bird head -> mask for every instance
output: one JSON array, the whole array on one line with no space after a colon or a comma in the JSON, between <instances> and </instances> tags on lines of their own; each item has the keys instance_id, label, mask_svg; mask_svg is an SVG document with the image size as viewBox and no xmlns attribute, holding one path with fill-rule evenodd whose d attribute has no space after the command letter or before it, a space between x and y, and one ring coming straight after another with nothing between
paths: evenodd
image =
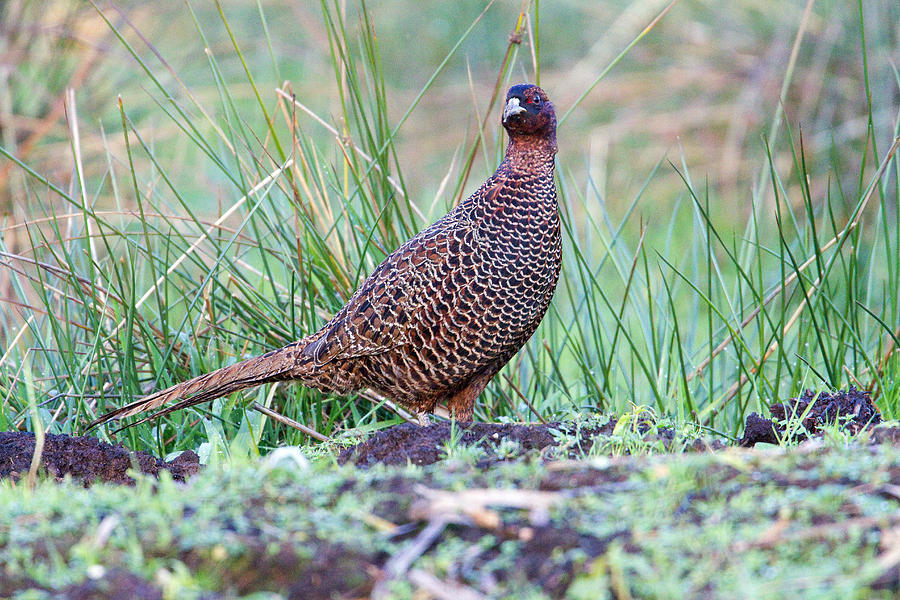
<instances>
[{"instance_id":1,"label":"bird head","mask_svg":"<svg viewBox=\"0 0 900 600\"><path fill-rule=\"evenodd\" d=\"M502 123L511 137L526 136L549 137L555 137L556 123L555 110L546 93L539 87L529 84L518 84L509 88L506 95L506 103L502 117Z\"/></svg>"}]
</instances>

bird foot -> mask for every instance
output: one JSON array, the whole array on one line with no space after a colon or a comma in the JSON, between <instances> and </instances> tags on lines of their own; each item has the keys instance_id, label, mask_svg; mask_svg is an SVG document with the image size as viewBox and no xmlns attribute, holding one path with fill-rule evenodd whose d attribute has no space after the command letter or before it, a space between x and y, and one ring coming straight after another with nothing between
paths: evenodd
<instances>
[{"instance_id":1,"label":"bird foot","mask_svg":"<svg viewBox=\"0 0 900 600\"><path fill-rule=\"evenodd\" d=\"M430 425L430 417L428 413L423 411L416 413L417 424L420 426L425 427Z\"/></svg>"}]
</instances>

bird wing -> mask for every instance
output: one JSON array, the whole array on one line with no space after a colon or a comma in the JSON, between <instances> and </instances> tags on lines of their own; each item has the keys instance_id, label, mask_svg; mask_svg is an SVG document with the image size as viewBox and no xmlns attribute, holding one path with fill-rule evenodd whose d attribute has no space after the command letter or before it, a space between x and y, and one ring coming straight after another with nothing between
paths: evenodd
<instances>
[{"instance_id":1,"label":"bird wing","mask_svg":"<svg viewBox=\"0 0 900 600\"><path fill-rule=\"evenodd\" d=\"M427 300L429 283L439 278L448 270L456 242L445 218L415 236L386 258L363 283L347 303L302 352L319 364L361 356L379 354L407 342L407 333L414 324L416 314Z\"/></svg>"},{"instance_id":2,"label":"bird wing","mask_svg":"<svg viewBox=\"0 0 900 600\"><path fill-rule=\"evenodd\" d=\"M334 360L379 354L408 342L410 330L416 326L423 312L440 300L442 282L460 268L466 234L472 235L474 227L461 205L412 238L387 257L363 283L347 303L304 349L302 353L321 365ZM510 185L508 180L494 176L489 178L465 203L491 200Z\"/></svg>"}]
</instances>

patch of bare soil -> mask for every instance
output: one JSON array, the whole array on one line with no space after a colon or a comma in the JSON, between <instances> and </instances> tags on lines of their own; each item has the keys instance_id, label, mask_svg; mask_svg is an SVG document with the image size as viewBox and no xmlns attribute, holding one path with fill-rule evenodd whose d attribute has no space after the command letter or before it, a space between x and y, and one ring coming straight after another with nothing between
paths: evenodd
<instances>
[{"instance_id":1,"label":"patch of bare soil","mask_svg":"<svg viewBox=\"0 0 900 600\"><path fill-rule=\"evenodd\" d=\"M156 476L163 470L169 471L175 480L182 481L196 473L199 467L199 458L193 451L187 451L168 463L145 452L132 452L119 445L113 446L92 437L75 437L47 434L40 458L39 470L60 481L67 475L84 482L85 487L96 481L124 484L133 484L134 480L127 474L127 470L134 468L145 474ZM35 450L35 434L24 432L0 432L0 478L20 479L28 474Z\"/></svg>"},{"instance_id":2,"label":"patch of bare soil","mask_svg":"<svg viewBox=\"0 0 900 600\"><path fill-rule=\"evenodd\" d=\"M365 467L380 463L390 465L428 465L447 458L455 447L476 446L483 451L483 457L477 463L482 469L498 462L520 460L523 456L534 455L555 459L584 457L600 442L612 435L617 422L612 420L600 425L594 425L571 422L555 422L546 424L438 423L423 427L410 423L402 424L377 433L358 445L343 451L338 459L340 464L351 462L360 467ZM637 424L636 431L647 442L656 442L668 449L677 437L671 428L655 428L651 422ZM724 448L722 442L698 440L683 449L690 451L700 451Z\"/></svg>"},{"instance_id":3,"label":"patch of bare soil","mask_svg":"<svg viewBox=\"0 0 900 600\"><path fill-rule=\"evenodd\" d=\"M484 423L456 424L441 422L424 427L411 423L405 423L377 433L360 444L341 453L338 463L343 464L351 461L358 466L367 466L378 463L390 465L425 465L434 463L444 458L453 445L468 446L478 446L487 451L495 450L502 441L518 445L514 453L516 457L529 452L539 453L549 447L558 445L549 425L497 424ZM594 435L610 434L615 423L613 422L586 432L585 442L590 449L589 441Z\"/></svg>"},{"instance_id":4,"label":"patch of bare soil","mask_svg":"<svg viewBox=\"0 0 900 600\"><path fill-rule=\"evenodd\" d=\"M497 462L516 460L526 456L557 459L581 457L590 452L595 445L609 440L617 421L611 420L603 424L594 425L572 422L557 422L545 424L438 423L424 427L407 423L379 432L358 445L341 453L339 462L365 467L376 464L399 465L427 465L446 459L456 448L476 446L483 452L477 464L484 469ZM882 421L868 393L851 387L849 390L817 394L807 391L800 397L770 406L771 420L753 413L747 417L744 434L737 444L747 447L760 443L777 443L789 435L795 442L821 434L823 426L835 423L853 435ZM112 446L92 437L71 437L63 435L47 435L39 467L51 477L61 479L67 475L84 481L87 486L93 481L132 484L134 480L126 474L128 469L135 468L144 473L156 476L162 470L168 470L176 480L183 481L198 471L198 455L189 451L168 463L145 452L131 452L120 445ZM32 433L0 432L0 477L20 478L28 472L34 451L35 438ZM669 450L677 437L672 429L641 422L635 429L645 442L658 443ZM900 428L880 428L873 429L871 439L876 442L900 443ZM680 449L688 451L705 451L725 448L719 440L697 440ZM787 428L787 422L801 419L802 427Z\"/></svg>"},{"instance_id":5,"label":"patch of bare soil","mask_svg":"<svg viewBox=\"0 0 900 600\"><path fill-rule=\"evenodd\" d=\"M405 548L396 555L380 557L376 564L373 597L392 598L384 589L391 578L407 578L396 572L398 565L429 551L432 546L455 541L467 545L468 551L453 560L448 569L449 581L434 579L415 572L409 573L409 580L428 593L424 597L449 598L455 581L477 580L479 585L493 586L497 583L526 579L551 598L563 598L576 576L586 571L591 559L603 555L614 540L629 549L633 533L623 527L606 536L597 536L569 525L565 519L551 520L545 503L557 493L576 496L602 494L630 485L626 482L633 470L626 461L600 469L587 464L566 461L547 471L533 489L504 489L502 495L494 494L476 469L469 489L449 490L432 487L432 474L411 478L397 474L374 480L347 482L344 493L361 495L377 491L388 495L394 500L378 504L377 516L387 522L404 523L389 534L391 541ZM471 597L471 588L462 585L459 597Z\"/></svg>"},{"instance_id":6,"label":"patch of bare soil","mask_svg":"<svg viewBox=\"0 0 900 600\"><path fill-rule=\"evenodd\" d=\"M766 419L753 412L746 419L744 434L738 443L744 447L751 447L758 443L778 444L780 440L788 438L792 441L801 441L821 434L823 427L837 425L854 436L865 428L881 423L880 413L873 403L869 393L851 386L849 390L815 393L809 390L805 391L799 398L792 398L783 403L774 404L769 408L773 419ZM892 428L881 428L874 431L876 441L893 441L896 437Z\"/></svg>"}]
</instances>

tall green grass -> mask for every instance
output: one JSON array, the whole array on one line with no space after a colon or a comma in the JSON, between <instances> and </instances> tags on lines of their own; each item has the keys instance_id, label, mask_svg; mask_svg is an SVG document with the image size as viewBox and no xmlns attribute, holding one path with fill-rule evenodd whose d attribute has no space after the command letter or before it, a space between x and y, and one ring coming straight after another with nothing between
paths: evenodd
<instances>
[{"instance_id":1,"label":"tall green grass","mask_svg":"<svg viewBox=\"0 0 900 600\"><path fill-rule=\"evenodd\" d=\"M0 360L0 429L45 427L48 432L78 433L95 415L158 389L295 340L320 328L386 254L447 209L500 160L504 143L495 110L507 84L549 77L540 67L543 6L526 2L521 12L489 5L460 31L401 110L392 96L373 12L363 3L348 7L323 1L313 24L327 50L337 113L321 114L306 82L282 85L277 47L265 10L249 11L263 35L247 40L226 6L202 17L190 10L194 38L206 48L208 89L194 90L124 14L99 7L111 42L153 102L132 108L130 94L118 97L116 122L103 121L103 162L86 164L81 141L97 124L80 121L74 96L66 101L71 186L23 161L8 143L0 149L22 180L13 202L27 208L25 221L4 228L27 242L0 248L7 287ZM558 186L565 229L563 276L553 306L537 334L489 386L475 412L478 419L524 421L559 418L595 411L618 413L643 404L684 424L735 436L747 414L809 388L866 387L887 417L897 418L900 387L895 349L900 335L897 116L889 139L881 129L884 98L898 97L896 75L888 94L873 94L865 61L856 93L866 105L865 134L847 145L834 138L828 153L809 154L802 128L790 119L792 80L815 19L800 10L792 24L779 101L772 109L747 189L723 190L709 181L716 174L692 172L688 154L674 149L637 177L634 195L610 209L607 187L568 150L559 157ZM377 396L335 397L281 383L227 398L120 433L129 445L162 453L219 441L257 450L310 439L247 407L252 400L328 435L388 425L401 419ZM476 110L476 128L455 151L431 198L408 186L398 141L425 101L452 109L434 127L459 127ZM433 97L446 69L464 60L461 49L499 13L507 21L491 87L470 86L466 97ZM583 100L629 52L651 43L656 28L684 7L658 6L579 87L559 112L567 116L560 133L585 121ZM855 24L858 56L868 58L866 8L859 4ZM656 183L673 173L680 180L669 199L659 199ZM197 203L205 184L216 191L217 213ZM146 127L146 112L153 110L158 129ZM29 393L37 399L38 421L29 407ZM161 128L179 143L155 138Z\"/></svg>"}]
</instances>

